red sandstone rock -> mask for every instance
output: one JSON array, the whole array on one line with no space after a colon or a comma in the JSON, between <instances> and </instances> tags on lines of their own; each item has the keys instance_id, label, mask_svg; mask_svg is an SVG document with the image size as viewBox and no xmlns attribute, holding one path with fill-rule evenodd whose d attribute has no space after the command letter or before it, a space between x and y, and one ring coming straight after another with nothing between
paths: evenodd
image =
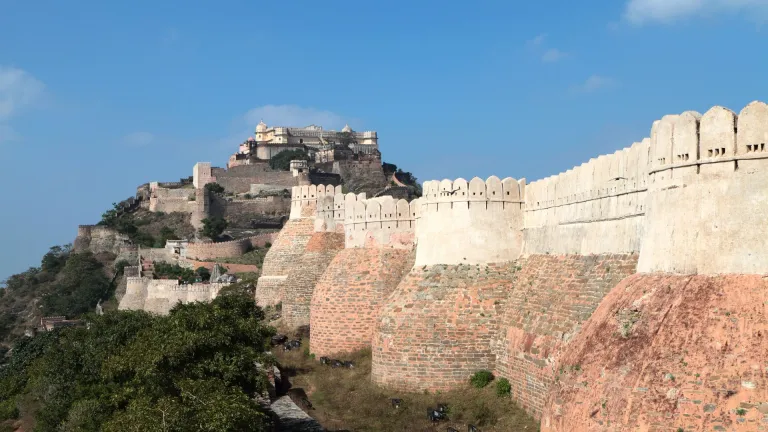
<instances>
[{"instance_id":1,"label":"red sandstone rock","mask_svg":"<svg viewBox=\"0 0 768 432\"><path fill-rule=\"evenodd\" d=\"M762 276L679 276L638 274L626 279L609 293L578 335L564 351L559 362L561 372L544 407L542 431L634 431L638 430L689 431L751 431L766 430L768 409L768 283Z\"/></svg>"}]
</instances>

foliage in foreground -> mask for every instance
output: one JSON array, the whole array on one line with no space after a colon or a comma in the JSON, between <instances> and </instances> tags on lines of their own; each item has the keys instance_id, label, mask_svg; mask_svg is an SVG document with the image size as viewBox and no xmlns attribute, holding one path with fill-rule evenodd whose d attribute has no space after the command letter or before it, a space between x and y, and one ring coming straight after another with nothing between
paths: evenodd
<instances>
[{"instance_id":1,"label":"foliage in foreground","mask_svg":"<svg viewBox=\"0 0 768 432\"><path fill-rule=\"evenodd\" d=\"M165 318L135 311L110 312L102 316L87 316L88 327L63 329L20 341L7 363L0 366L0 424L7 419L6 425L15 417L35 419L34 430L87 431L163 430L176 431L268 430L268 418L251 398L266 389L266 377L254 364L272 365L272 358L264 352L274 330L263 324L263 313L248 296L226 293L208 304L197 303L177 306Z\"/></svg>"},{"instance_id":2,"label":"foliage in foreground","mask_svg":"<svg viewBox=\"0 0 768 432\"><path fill-rule=\"evenodd\" d=\"M275 155L269 160L269 164L272 169L286 171L290 170L290 162L293 160L304 160L309 161L310 159L306 151L302 149L296 149L294 150L283 150Z\"/></svg>"}]
</instances>

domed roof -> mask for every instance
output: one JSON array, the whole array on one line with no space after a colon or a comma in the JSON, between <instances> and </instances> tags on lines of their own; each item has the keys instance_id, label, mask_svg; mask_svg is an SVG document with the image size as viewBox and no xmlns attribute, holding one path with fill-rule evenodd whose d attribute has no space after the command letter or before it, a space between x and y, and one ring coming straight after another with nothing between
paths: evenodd
<instances>
[{"instance_id":1,"label":"domed roof","mask_svg":"<svg viewBox=\"0 0 768 432\"><path fill-rule=\"evenodd\" d=\"M343 127L342 132L352 132L352 129L351 128L347 123L344 128Z\"/></svg>"},{"instance_id":2,"label":"domed roof","mask_svg":"<svg viewBox=\"0 0 768 432\"><path fill-rule=\"evenodd\" d=\"M266 131L267 127L267 126L263 121L260 121L256 128L256 132L262 132Z\"/></svg>"},{"instance_id":3,"label":"domed roof","mask_svg":"<svg viewBox=\"0 0 768 432\"><path fill-rule=\"evenodd\" d=\"M251 142L255 141L255 138L251 136L249 136L247 140L247 141Z\"/></svg>"}]
</instances>

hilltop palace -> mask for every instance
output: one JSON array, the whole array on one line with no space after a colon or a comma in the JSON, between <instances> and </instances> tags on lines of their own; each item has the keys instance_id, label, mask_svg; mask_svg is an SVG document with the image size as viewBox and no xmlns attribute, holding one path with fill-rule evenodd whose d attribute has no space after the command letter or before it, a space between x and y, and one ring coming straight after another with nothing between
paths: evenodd
<instances>
[{"instance_id":1,"label":"hilltop palace","mask_svg":"<svg viewBox=\"0 0 768 432\"><path fill-rule=\"evenodd\" d=\"M262 121L256 126L255 137L251 136L239 146L239 151L230 157L229 166L249 164L254 160L268 160L284 150L305 150L319 162L324 162L328 152L333 151L335 147L343 147L355 154L363 154L370 155L378 152L378 141L377 132L373 131L356 132L347 124L341 131L329 130L324 130L322 126L312 125L301 127L268 126Z\"/></svg>"}]
</instances>

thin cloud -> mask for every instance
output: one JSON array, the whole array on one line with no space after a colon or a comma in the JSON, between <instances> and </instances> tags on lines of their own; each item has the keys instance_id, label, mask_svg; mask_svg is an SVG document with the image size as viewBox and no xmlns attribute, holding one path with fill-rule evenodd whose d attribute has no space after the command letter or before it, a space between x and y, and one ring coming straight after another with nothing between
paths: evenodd
<instances>
[{"instance_id":1,"label":"thin cloud","mask_svg":"<svg viewBox=\"0 0 768 432\"><path fill-rule=\"evenodd\" d=\"M527 41L526 44L529 48L537 48L543 45L544 42L547 36L546 34L541 34L532 39Z\"/></svg>"},{"instance_id":2,"label":"thin cloud","mask_svg":"<svg viewBox=\"0 0 768 432\"><path fill-rule=\"evenodd\" d=\"M25 71L14 67L0 66L0 121L6 120L38 102L42 96L45 88L44 84Z\"/></svg>"},{"instance_id":3,"label":"thin cloud","mask_svg":"<svg viewBox=\"0 0 768 432\"><path fill-rule=\"evenodd\" d=\"M548 63L552 63L557 62L568 56L568 54L556 48L551 48L546 51L542 56L542 61Z\"/></svg>"},{"instance_id":4,"label":"thin cloud","mask_svg":"<svg viewBox=\"0 0 768 432\"><path fill-rule=\"evenodd\" d=\"M618 85L618 81L612 78L598 75L592 75L584 82L580 84L573 87L572 91L576 93L593 93L600 90L616 87Z\"/></svg>"},{"instance_id":5,"label":"thin cloud","mask_svg":"<svg viewBox=\"0 0 768 432\"><path fill-rule=\"evenodd\" d=\"M147 132L135 132L127 135L122 138L122 142L126 145L130 147L143 147L153 143L156 139L155 135L151 133Z\"/></svg>"},{"instance_id":6,"label":"thin cloud","mask_svg":"<svg viewBox=\"0 0 768 432\"><path fill-rule=\"evenodd\" d=\"M625 20L635 25L642 25L650 23L656 23L669 24L682 19L700 16L709 16L719 13L746 13L753 18L764 19L768 17L768 3L764 0L629 0L626 5L623 16Z\"/></svg>"},{"instance_id":7,"label":"thin cloud","mask_svg":"<svg viewBox=\"0 0 768 432\"><path fill-rule=\"evenodd\" d=\"M350 126L355 127L352 123L353 119L346 119L342 116L330 111L302 107L295 105L266 105L249 110L242 118L249 126L254 127L262 120L267 124L271 126L280 126L303 127L313 124L323 126L324 129L342 129L346 123L350 122Z\"/></svg>"}]
</instances>

